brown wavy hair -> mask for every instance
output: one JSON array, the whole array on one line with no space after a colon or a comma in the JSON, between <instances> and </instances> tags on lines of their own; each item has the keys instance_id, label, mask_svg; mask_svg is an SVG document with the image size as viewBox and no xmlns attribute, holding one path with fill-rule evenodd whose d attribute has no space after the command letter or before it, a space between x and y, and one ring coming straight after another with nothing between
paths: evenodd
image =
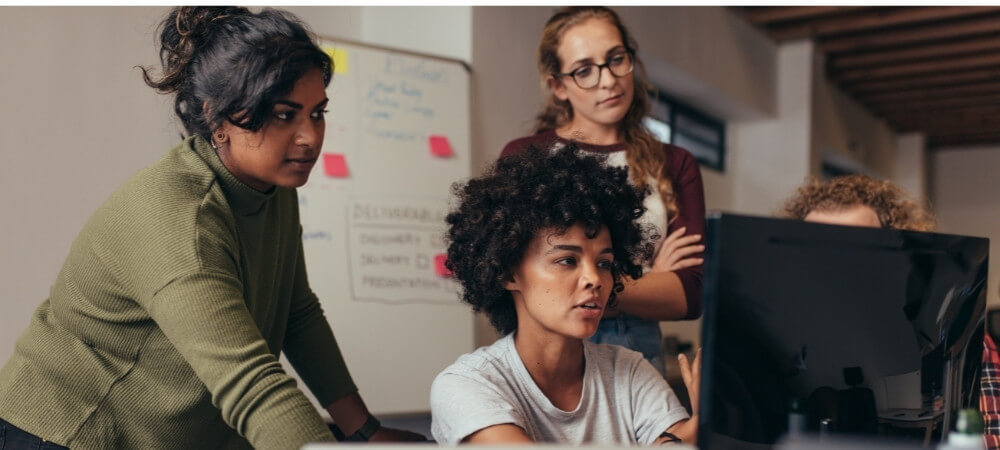
<instances>
[{"instance_id":1,"label":"brown wavy hair","mask_svg":"<svg viewBox=\"0 0 1000 450\"><path fill-rule=\"evenodd\" d=\"M876 179L865 175L849 175L837 177L824 182L811 176L784 205L783 212L787 217L803 220L811 211L835 211L856 206L866 206L872 209L878 217L882 227L896 229L916 231L932 231L935 226L933 215L923 206L915 201L900 187L889 181Z\"/></svg>"},{"instance_id":2,"label":"brown wavy hair","mask_svg":"<svg viewBox=\"0 0 1000 450\"><path fill-rule=\"evenodd\" d=\"M633 71L634 83L634 94L631 106L620 124L620 132L624 143L630 178L640 188L650 187L647 180L652 177L655 181L655 188L660 194L669 217L675 217L678 211L672 181L667 173L667 159L661 144L646 128L642 121L650 111L649 101L650 89L645 69L638 52L638 45L616 13L607 7L598 6L562 7L548 21L543 30L537 53L542 89L548 93L543 109L536 118L535 133L553 130L570 122L574 116L570 102L558 99L548 87L547 78L561 73L562 64L557 53L562 38L567 30L590 19L605 19L618 29L623 43L633 55L636 70Z\"/></svg>"}]
</instances>

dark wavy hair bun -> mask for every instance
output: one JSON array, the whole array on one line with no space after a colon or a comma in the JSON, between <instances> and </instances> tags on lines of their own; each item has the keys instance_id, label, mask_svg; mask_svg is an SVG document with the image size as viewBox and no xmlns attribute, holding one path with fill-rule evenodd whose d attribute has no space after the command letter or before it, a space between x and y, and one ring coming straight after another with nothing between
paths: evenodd
<instances>
[{"instance_id":1,"label":"dark wavy hair bun","mask_svg":"<svg viewBox=\"0 0 1000 450\"><path fill-rule=\"evenodd\" d=\"M321 69L325 84L329 83L332 72L332 61L316 44L304 25L290 13L268 8L256 14L244 7L202 7L184 6L174 8L160 25L160 44L161 76L157 79L150 75L151 69L142 67L143 77L147 85L162 93L175 94L175 112L189 135L199 135L207 139L225 120L250 131L258 131L267 120L276 101L291 92L295 82L311 69Z\"/></svg>"}]
</instances>

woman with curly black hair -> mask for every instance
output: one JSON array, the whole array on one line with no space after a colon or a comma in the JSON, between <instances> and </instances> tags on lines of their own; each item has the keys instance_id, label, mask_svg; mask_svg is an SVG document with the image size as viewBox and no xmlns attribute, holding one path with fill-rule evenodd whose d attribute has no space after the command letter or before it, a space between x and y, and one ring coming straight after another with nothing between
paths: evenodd
<instances>
[{"instance_id":1,"label":"woman with curly black hair","mask_svg":"<svg viewBox=\"0 0 1000 450\"><path fill-rule=\"evenodd\" d=\"M697 425L656 370L638 353L619 346L591 343L605 309L614 303L624 277L640 278L643 264L653 251L645 229L635 221L646 211L643 205L646 192L627 183L627 169L606 167L601 159L580 154L572 144L554 153L534 148L496 162L485 175L453 188L459 204L447 217L449 246L447 265L463 287L463 300L487 315L504 338L471 354L463 355L435 379L431 391L434 439L442 443L557 442L561 443L648 444L678 440L693 442ZM684 358L681 365L688 391L696 394L700 359L696 357L693 369ZM692 398L696 418L697 396Z\"/></svg>"}]
</instances>

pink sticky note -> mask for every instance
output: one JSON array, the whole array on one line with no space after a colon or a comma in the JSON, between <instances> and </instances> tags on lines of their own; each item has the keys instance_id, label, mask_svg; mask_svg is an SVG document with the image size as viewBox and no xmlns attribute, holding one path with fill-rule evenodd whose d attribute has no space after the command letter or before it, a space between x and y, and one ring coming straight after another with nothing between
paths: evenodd
<instances>
[{"instance_id":1,"label":"pink sticky note","mask_svg":"<svg viewBox=\"0 0 1000 450\"><path fill-rule=\"evenodd\" d=\"M336 178L345 178L349 176L349 172L344 154L334 153L323 153L323 160L324 172L326 176Z\"/></svg>"},{"instance_id":2,"label":"pink sticky note","mask_svg":"<svg viewBox=\"0 0 1000 450\"><path fill-rule=\"evenodd\" d=\"M439 135L433 135L429 137L430 153L436 157L445 158L451 157L453 154L453 150L447 137Z\"/></svg>"},{"instance_id":3,"label":"pink sticky note","mask_svg":"<svg viewBox=\"0 0 1000 450\"><path fill-rule=\"evenodd\" d=\"M447 260L447 254L437 254L434 258L434 262L435 272L438 276L443 277L447 277L452 276L452 272L444 265Z\"/></svg>"}]
</instances>

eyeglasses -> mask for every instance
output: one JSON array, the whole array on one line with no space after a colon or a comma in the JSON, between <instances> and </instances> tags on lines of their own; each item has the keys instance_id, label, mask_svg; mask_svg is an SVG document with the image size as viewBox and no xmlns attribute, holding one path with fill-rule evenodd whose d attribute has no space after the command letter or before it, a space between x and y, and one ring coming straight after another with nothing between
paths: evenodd
<instances>
[{"instance_id":1,"label":"eyeglasses","mask_svg":"<svg viewBox=\"0 0 1000 450\"><path fill-rule=\"evenodd\" d=\"M633 72L634 68L633 60L631 50L611 55L606 62L602 64L588 64L567 73L561 73L555 74L557 77L570 76L581 89L590 89L595 87L599 84L603 68L608 68L611 74L616 77L623 77Z\"/></svg>"}]
</instances>

